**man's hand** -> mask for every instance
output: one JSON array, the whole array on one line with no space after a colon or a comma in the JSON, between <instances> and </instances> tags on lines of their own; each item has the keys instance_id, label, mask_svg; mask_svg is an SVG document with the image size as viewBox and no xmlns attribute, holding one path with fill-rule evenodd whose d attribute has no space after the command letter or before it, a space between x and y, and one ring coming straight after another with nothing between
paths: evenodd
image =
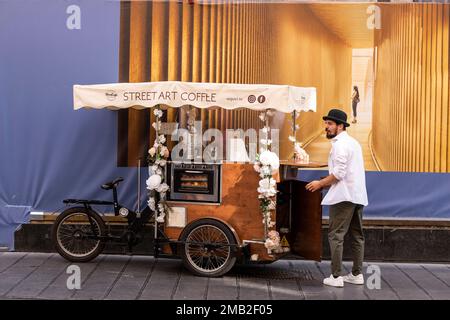
<instances>
[{"instance_id":1,"label":"man's hand","mask_svg":"<svg viewBox=\"0 0 450 320\"><path fill-rule=\"evenodd\" d=\"M307 184L305 188L307 188L305 189L311 192L314 192L320 190L322 188L322 184L321 181L316 180Z\"/></svg>"}]
</instances>

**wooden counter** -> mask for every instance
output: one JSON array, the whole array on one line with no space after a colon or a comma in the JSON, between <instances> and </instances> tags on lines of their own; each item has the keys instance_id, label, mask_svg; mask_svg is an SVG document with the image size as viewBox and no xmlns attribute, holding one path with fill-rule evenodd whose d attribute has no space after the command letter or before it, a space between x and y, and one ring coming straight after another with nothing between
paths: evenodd
<instances>
[{"instance_id":1,"label":"wooden counter","mask_svg":"<svg viewBox=\"0 0 450 320\"><path fill-rule=\"evenodd\" d=\"M304 168L321 168L326 167L329 165L327 163L321 162L310 162L308 163L296 162L292 160L280 160L280 166L286 166L295 167L299 169Z\"/></svg>"},{"instance_id":2,"label":"wooden counter","mask_svg":"<svg viewBox=\"0 0 450 320\"><path fill-rule=\"evenodd\" d=\"M306 163L296 162L292 160L280 160L280 164L279 175L277 181L279 182L287 180L297 180L298 170L303 169L318 169L327 167L328 165L327 163L319 162L312 162Z\"/></svg>"}]
</instances>

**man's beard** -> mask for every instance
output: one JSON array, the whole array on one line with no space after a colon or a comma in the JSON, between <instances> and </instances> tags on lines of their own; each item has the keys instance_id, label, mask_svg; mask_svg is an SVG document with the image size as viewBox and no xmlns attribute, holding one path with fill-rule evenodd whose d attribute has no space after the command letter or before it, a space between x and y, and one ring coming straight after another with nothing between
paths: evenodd
<instances>
[{"instance_id":1,"label":"man's beard","mask_svg":"<svg viewBox=\"0 0 450 320\"><path fill-rule=\"evenodd\" d=\"M327 139L332 139L338 135L335 133L334 134L327 131L326 130L326 135Z\"/></svg>"}]
</instances>

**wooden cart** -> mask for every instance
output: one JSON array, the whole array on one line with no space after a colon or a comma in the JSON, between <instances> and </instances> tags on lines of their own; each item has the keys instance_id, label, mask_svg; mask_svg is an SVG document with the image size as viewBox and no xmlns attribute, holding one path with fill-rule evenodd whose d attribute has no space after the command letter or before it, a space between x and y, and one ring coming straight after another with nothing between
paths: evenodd
<instances>
[{"instance_id":1,"label":"wooden cart","mask_svg":"<svg viewBox=\"0 0 450 320\"><path fill-rule=\"evenodd\" d=\"M280 161L278 173L271 173L276 180L277 192L275 199L275 208L270 215L275 224L271 229L278 231L281 244L275 252L266 247L268 228L262 221L258 187L261 178L255 171L253 163L222 162L211 164L187 164L169 163L165 178L169 183L170 191L167 203L170 207L164 222L159 221L156 210L152 211L147 207L141 212L135 212L118 204L116 188L121 179L103 185L103 189L113 189L114 202L67 199L66 203L79 205L62 213L55 223L53 235L58 251L67 259L80 262L92 259L102 251L105 242L110 240L127 241L130 248L137 243L143 225L153 225L155 256L167 255L181 257L186 267L195 274L202 276L219 276L225 274L237 263L270 263L288 254L314 260L321 260L321 232L322 212L320 191L312 193L305 190L306 181L297 178L302 169L322 167L326 164L316 163L301 164L291 161ZM189 83L180 82L158 82L154 83L138 83L74 86L74 109L87 108L150 108L161 104L177 107L187 104L201 108L222 107L229 109L246 108L263 111L272 108L282 112L315 111L316 103L315 89L287 86ZM113 205L115 214L128 218L128 229L120 238L109 235L103 221L90 205ZM186 192L189 188L193 190L205 188L208 197L198 198L200 191L191 198L185 198ZM92 246L78 253L72 243L84 241ZM183 99L191 97L190 102Z\"/></svg>"},{"instance_id":2,"label":"wooden cart","mask_svg":"<svg viewBox=\"0 0 450 320\"><path fill-rule=\"evenodd\" d=\"M264 245L265 238L258 198L257 188L259 181L259 177L255 172L252 164L224 162L221 166L222 172L222 194L220 204L199 204L183 202L169 202L172 207L185 209L187 225L183 227L175 227L165 226L163 231L173 244L178 240L180 245L176 246L165 245L163 252L167 254L176 254L182 258L187 268L198 275L218 275L226 273L236 263L268 263L273 262L288 254L300 256L306 259L320 261L322 250L322 209L321 204L322 196L320 191L312 193L305 190L306 182L297 179L297 172L303 168L317 168L326 166L320 163L300 164L285 161L281 163L277 186L279 192L276 197L277 206L272 218L276 223L276 229L280 234L283 246L290 249L283 253L269 253ZM231 255L224 260L219 272L210 271L194 261L200 253L194 249L199 246L188 244L193 238L204 243L212 243L219 234L221 242L233 246ZM206 244L200 248L207 248ZM204 255L210 254L206 251Z\"/></svg>"}]
</instances>

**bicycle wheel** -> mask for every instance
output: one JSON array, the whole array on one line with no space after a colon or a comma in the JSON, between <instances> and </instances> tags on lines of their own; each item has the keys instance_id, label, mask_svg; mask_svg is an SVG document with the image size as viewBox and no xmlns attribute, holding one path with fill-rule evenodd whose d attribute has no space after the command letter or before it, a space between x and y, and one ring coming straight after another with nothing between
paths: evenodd
<instances>
[{"instance_id":1,"label":"bicycle wheel","mask_svg":"<svg viewBox=\"0 0 450 320\"><path fill-rule=\"evenodd\" d=\"M105 245L104 241L95 238L95 236L102 236L106 234L106 227L104 222L100 216L95 212L91 212L92 227L91 225L87 211L84 207L74 207L66 210L61 213L56 220L53 226L52 233L52 239L59 254L66 259L73 262L86 262L91 260L98 256L103 250Z\"/></svg>"},{"instance_id":2,"label":"bicycle wheel","mask_svg":"<svg viewBox=\"0 0 450 320\"><path fill-rule=\"evenodd\" d=\"M233 251L233 247L236 243L234 236L228 227L216 220L212 219L203 219L195 222L188 226L183 232L180 238L186 242L181 253L185 267L193 273L200 276L215 277L221 276L228 272L234 265L236 261L236 257Z\"/></svg>"}]
</instances>

